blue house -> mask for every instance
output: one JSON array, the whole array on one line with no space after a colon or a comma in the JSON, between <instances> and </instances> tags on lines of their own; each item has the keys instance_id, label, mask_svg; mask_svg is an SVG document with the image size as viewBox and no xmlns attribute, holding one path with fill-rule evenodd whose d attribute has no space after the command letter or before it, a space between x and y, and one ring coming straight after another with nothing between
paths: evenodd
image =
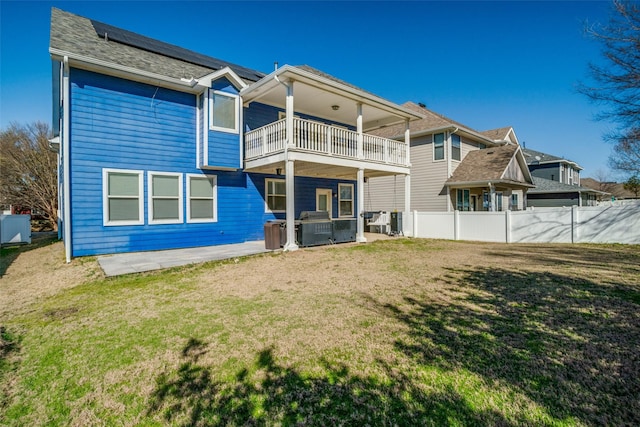
<instances>
[{"instance_id":1,"label":"blue house","mask_svg":"<svg viewBox=\"0 0 640 427\"><path fill-rule=\"evenodd\" d=\"M371 177L401 175L406 189L410 189L409 122L421 115L307 66L281 66L268 75L54 8L51 21L50 53L53 63L53 143L59 151L60 222L67 260L78 256L228 244L264 239L264 222L275 219L287 220L286 250L297 250L293 223L302 211L327 211L332 218L357 218L357 241L364 242L364 181ZM404 141L390 140L367 132L403 122L406 130Z\"/></svg>"}]
</instances>

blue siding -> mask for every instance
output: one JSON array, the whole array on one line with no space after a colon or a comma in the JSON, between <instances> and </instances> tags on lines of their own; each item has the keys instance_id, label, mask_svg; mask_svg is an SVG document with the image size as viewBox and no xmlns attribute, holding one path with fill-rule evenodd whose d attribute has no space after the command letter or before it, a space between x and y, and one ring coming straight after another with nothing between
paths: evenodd
<instances>
[{"instance_id":1,"label":"blue siding","mask_svg":"<svg viewBox=\"0 0 640 427\"><path fill-rule=\"evenodd\" d=\"M214 167L219 167L240 168L241 164L240 155L241 151L240 142L240 134L208 130L208 162L207 166ZM232 94L237 95L238 91L225 77L212 82L211 88L215 90ZM239 125L239 131L243 131L241 122Z\"/></svg>"},{"instance_id":2,"label":"blue siding","mask_svg":"<svg viewBox=\"0 0 640 427\"><path fill-rule=\"evenodd\" d=\"M338 183L353 184L354 192L354 212L357 200L356 181L304 177L296 176L294 185L295 199L295 215L297 219L302 211L316 211L316 189L331 189L333 194L338 194ZM254 174L249 174L250 179L253 183L260 193L262 198L260 207L255 208L265 210L265 179L269 178L276 179L284 179L284 176ZM332 218L338 218L338 197L332 198ZM265 220L274 219L285 219L285 213L277 213L273 214L266 214Z\"/></svg>"},{"instance_id":3,"label":"blue siding","mask_svg":"<svg viewBox=\"0 0 640 427\"><path fill-rule=\"evenodd\" d=\"M263 239L263 225L267 220L275 218L274 214L265 212L265 175L236 172L211 172L217 176L218 192L218 221L214 223L186 223L186 199L187 173L194 174L204 173L196 166L196 96L76 69L71 69L71 156L72 256L78 256L202 246L232 243ZM102 168L144 170L144 225L103 227L103 199ZM183 207L185 215L184 222L179 224L148 225L147 215L149 208L147 201L147 171L163 171L183 174ZM338 183L343 181L297 177L295 182L296 190L296 217L303 210L315 210L315 188L330 188L336 193ZM337 216L337 199L333 199L334 216Z\"/></svg>"}]
</instances>

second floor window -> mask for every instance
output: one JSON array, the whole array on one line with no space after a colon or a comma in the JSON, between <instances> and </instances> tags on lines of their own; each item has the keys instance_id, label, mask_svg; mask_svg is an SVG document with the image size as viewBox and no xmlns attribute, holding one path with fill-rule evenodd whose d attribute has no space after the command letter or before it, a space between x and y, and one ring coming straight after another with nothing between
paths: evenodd
<instances>
[{"instance_id":1,"label":"second floor window","mask_svg":"<svg viewBox=\"0 0 640 427\"><path fill-rule=\"evenodd\" d=\"M453 134L451 136L451 158L454 160L460 160L461 158L461 140L459 135Z\"/></svg>"},{"instance_id":2,"label":"second floor window","mask_svg":"<svg viewBox=\"0 0 640 427\"><path fill-rule=\"evenodd\" d=\"M209 93L209 119L210 129L226 132L235 133L239 132L238 108L239 104L239 97L235 95L223 92L211 90Z\"/></svg>"},{"instance_id":3,"label":"second floor window","mask_svg":"<svg viewBox=\"0 0 640 427\"><path fill-rule=\"evenodd\" d=\"M444 141L444 133L433 134L433 156L434 160L442 160L445 158Z\"/></svg>"}]
</instances>

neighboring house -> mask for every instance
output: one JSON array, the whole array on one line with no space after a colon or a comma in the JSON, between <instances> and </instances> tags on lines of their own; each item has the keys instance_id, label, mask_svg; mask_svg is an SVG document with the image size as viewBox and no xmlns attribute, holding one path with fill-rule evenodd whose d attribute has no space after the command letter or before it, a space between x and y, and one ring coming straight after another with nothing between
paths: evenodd
<instances>
[{"instance_id":1,"label":"neighboring house","mask_svg":"<svg viewBox=\"0 0 640 427\"><path fill-rule=\"evenodd\" d=\"M527 189L533 187L532 181L514 131L511 127L479 132L417 104L409 102L402 105L424 117L410 123L411 171L410 191L405 190L405 186L394 177L373 178L368 181L366 189L365 206L368 210L405 210L405 193L410 195L410 209L419 211L488 210L524 209ZM402 140L403 128L397 124L375 131L378 136ZM468 156L483 149L491 149L491 156Z\"/></svg>"},{"instance_id":2,"label":"neighboring house","mask_svg":"<svg viewBox=\"0 0 640 427\"><path fill-rule=\"evenodd\" d=\"M580 185L580 171L584 169L575 162L559 157L533 150L524 147L523 152L532 176L558 182L563 184L574 185Z\"/></svg>"},{"instance_id":3,"label":"neighboring house","mask_svg":"<svg viewBox=\"0 0 640 427\"><path fill-rule=\"evenodd\" d=\"M599 196L598 200L607 201L616 200L637 199L634 193L624 188L624 183L610 182L612 181L603 182L590 178L583 178L580 183L585 187L599 191L601 195Z\"/></svg>"},{"instance_id":4,"label":"neighboring house","mask_svg":"<svg viewBox=\"0 0 640 427\"><path fill-rule=\"evenodd\" d=\"M527 161L528 167L534 179L535 189L529 191L526 204L530 207L590 206L595 206L598 199L607 193L580 186L580 172L583 168L575 162L545 153L525 148L523 152Z\"/></svg>"},{"instance_id":5,"label":"neighboring house","mask_svg":"<svg viewBox=\"0 0 640 427\"><path fill-rule=\"evenodd\" d=\"M410 121L421 117L420 113L395 104L314 69L284 65L268 75L53 8L49 49L53 62L54 137L52 144L58 147L61 215L67 261L76 256L225 244L264 239L264 222L275 219L286 219L287 228L285 249L295 250L294 220L304 211L326 210L331 217L357 219L357 241L364 241L364 179L400 175L409 187L409 132L400 142L369 134L378 127L397 124L407 129Z\"/></svg>"},{"instance_id":6,"label":"neighboring house","mask_svg":"<svg viewBox=\"0 0 640 427\"><path fill-rule=\"evenodd\" d=\"M598 199L606 195L607 193L578 185L571 185L534 176L533 181L536 187L528 191L527 198L527 205L530 207L551 207L574 206L596 206Z\"/></svg>"}]
</instances>

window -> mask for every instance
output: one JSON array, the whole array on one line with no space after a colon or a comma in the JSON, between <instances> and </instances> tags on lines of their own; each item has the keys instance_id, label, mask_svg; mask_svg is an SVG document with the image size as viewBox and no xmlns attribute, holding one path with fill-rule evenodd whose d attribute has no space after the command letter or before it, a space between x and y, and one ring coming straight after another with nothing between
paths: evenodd
<instances>
[{"instance_id":1,"label":"window","mask_svg":"<svg viewBox=\"0 0 640 427\"><path fill-rule=\"evenodd\" d=\"M461 158L461 143L460 136L452 133L451 138L451 151L452 149L451 158L454 160L460 160Z\"/></svg>"},{"instance_id":2,"label":"window","mask_svg":"<svg viewBox=\"0 0 640 427\"><path fill-rule=\"evenodd\" d=\"M206 175L188 175L187 194L187 221L192 223L201 222L217 222L217 177Z\"/></svg>"},{"instance_id":3,"label":"window","mask_svg":"<svg viewBox=\"0 0 640 427\"><path fill-rule=\"evenodd\" d=\"M238 125L239 97L235 95L218 91L211 90L209 93L209 119L210 129L227 132L238 133Z\"/></svg>"},{"instance_id":4,"label":"window","mask_svg":"<svg viewBox=\"0 0 640 427\"><path fill-rule=\"evenodd\" d=\"M492 210L491 209L492 204L491 203L491 194L488 192L483 192L483 210L488 211Z\"/></svg>"},{"instance_id":5,"label":"window","mask_svg":"<svg viewBox=\"0 0 640 427\"><path fill-rule=\"evenodd\" d=\"M510 210L518 210L518 194L516 193L512 193L510 199Z\"/></svg>"},{"instance_id":6,"label":"window","mask_svg":"<svg viewBox=\"0 0 640 427\"><path fill-rule=\"evenodd\" d=\"M496 203L496 211L502 211L503 209L503 193L501 192L497 192L495 193Z\"/></svg>"},{"instance_id":7,"label":"window","mask_svg":"<svg viewBox=\"0 0 640 427\"><path fill-rule=\"evenodd\" d=\"M183 222L183 183L181 174L168 173L148 172L148 183L149 187L148 194L148 216L148 224L158 224L179 223Z\"/></svg>"},{"instance_id":8,"label":"window","mask_svg":"<svg viewBox=\"0 0 640 427\"><path fill-rule=\"evenodd\" d=\"M353 184L338 184L339 200L339 217L352 217L354 214L354 188Z\"/></svg>"},{"instance_id":9,"label":"window","mask_svg":"<svg viewBox=\"0 0 640 427\"><path fill-rule=\"evenodd\" d=\"M143 196L143 171L103 169L103 223L105 226L120 225L139 225L144 224L143 213L144 209Z\"/></svg>"},{"instance_id":10,"label":"window","mask_svg":"<svg viewBox=\"0 0 640 427\"><path fill-rule=\"evenodd\" d=\"M279 179L265 179L266 195L266 212L286 212L286 187L285 180Z\"/></svg>"},{"instance_id":11,"label":"window","mask_svg":"<svg viewBox=\"0 0 640 427\"><path fill-rule=\"evenodd\" d=\"M456 210L461 211L470 211L470 189L456 189L457 197Z\"/></svg>"},{"instance_id":12,"label":"window","mask_svg":"<svg viewBox=\"0 0 640 427\"><path fill-rule=\"evenodd\" d=\"M445 158L444 151L444 133L433 134L433 143L434 151L433 155L434 160L442 160Z\"/></svg>"}]
</instances>

